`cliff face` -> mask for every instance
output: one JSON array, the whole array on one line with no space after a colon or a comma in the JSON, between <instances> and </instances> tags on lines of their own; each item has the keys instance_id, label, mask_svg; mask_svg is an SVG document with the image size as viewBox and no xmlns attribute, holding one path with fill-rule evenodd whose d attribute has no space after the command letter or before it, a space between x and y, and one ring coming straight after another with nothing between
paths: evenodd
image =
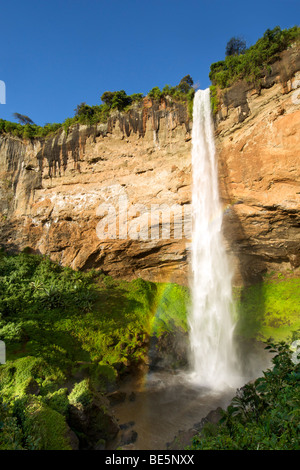
<instances>
[{"instance_id":1,"label":"cliff face","mask_svg":"<svg viewBox=\"0 0 300 470\"><path fill-rule=\"evenodd\" d=\"M177 211L189 203L191 174L190 153L190 125L185 105L164 102L159 105L145 99L143 105L135 108L128 114L114 114L108 122L94 127L80 126L73 128L67 136L64 131L44 141L24 142L12 137L2 137L0 142L1 182L1 209L2 215L1 242L4 247L21 249L28 246L36 252L49 255L53 260L76 269L98 268L111 275L126 278L141 276L146 278L181 282L186 276L187 263L186 240L182 238L173 238L172 233L152 239L150 231L147 238L145 231L151 222L145 215L152 205L166 205L165 210L174 204ZM105 221L105 204L117 214L116 226L118 230L119 206L126 201L129 236L120 238L117 233L113 233L115 226L113 218L109 221L109 232L106 240L100 233L99 225ZM157 220L153 220L153 227L157 226Z\"/></svg>"},{"instance_id":2,"label":"cliff face","mask_svg":"<svg viewBox=\"0 0 300 470\"><path fill-rule=\"evenodd\" d=\"M9 136L0 136L1 227L0 242L5 248L18 249L29 247L35 252L49 255L53 260L76 269L98 268L111 275L129 279L139 276L152 280L188 283L188 258L190 239L191 165L191 127L185 106L165 101L159 105L145 99L143 104L134 108L127 114L114 114L107 123L90 127L77 125L66 135L64 131L44 140L30 142ZM258 278L265 269L285 270L300 267L299 238L299 187L300 107L294 87L300 78L299 51L293 49L283 54L281 60L272 66L272 71L257 90L242 81L220 96L220 109L216 119L216 145L218 156L221 197L224 204L224 235L234 263L236 283L249 282ZM166 225L158 235L159 213L167 220L171 208L170 234ZM124 236L124 207L126 214L129 237Z\"/></svg>"},{"instance_id":3,"label":"cliff face","mask_svg":"<svg viewBox=\"0 0 300 470\"><path fill-rule=\"evenodd\" d=\"M217 127L217 145L221 194L225 203L229 204L230 209L224 213L224 234L235 257L237 280L247 282L257 280L265 269L284 271L299 268L300 262L300 213L300 154L300 96L295 87L300 86L300 58L299 49L294 48L281 54L281 60L273 64L271 72L266 76L258 88L251 87L244 83L237 84L224 94L216 121Z\"/></svg>"}]
</instances>

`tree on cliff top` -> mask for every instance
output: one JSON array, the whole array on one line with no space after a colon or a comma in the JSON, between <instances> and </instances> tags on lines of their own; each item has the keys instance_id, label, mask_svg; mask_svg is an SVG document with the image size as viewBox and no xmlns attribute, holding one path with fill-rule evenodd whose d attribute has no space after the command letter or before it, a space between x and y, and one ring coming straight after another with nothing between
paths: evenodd
<instances>
[{"instance_id":1,"label":"tree on cliff top","mask_svg":"<svg viewBox=\"0 0 300 470\"><path fill-rule=\"evenodd\" d=\"M226 56L238 55L243 54L246 50L246 42L242 39L239 37L232 37L228 42L226 46Z\"/></svg>"},{"instance_id":2,"label":"tree on cliff top","mask_svg":"<svg viewBox=\"0 0 300 470\"><path fill-rule=\"evenodd\" d=\"M183 93L188 93L189 91L192 87L194 83L192 77L189 75L185 75L181 80L178 86L179 90Z\"/></svg>"},{"instance_id":3,"label":"tree on cliff top","mask_svg":"<svg viewBox=\"0 0 300 470\"><path fill-rule=\"evenodd\" d=\"M253 45L245 50L243 44L235 41L236 38L232 38L227 45L226 55L225 59L212 64L209 75L212 85L218 86L222 89L227 88L239 80L243 79L250 83L259 83L266 68L270 70L271 65L277 60L279 60L281 52L288 49L293 44L300 41L300 27L296 26L283 30L278 26L272 30L268 29L260 39Z\"/></svg>"},{"instance_id":4,"label":"tree on cliff top","mask_svg":"<svg viewBox=\"0 0 300 470\"><path fill-rule=\"evenodd\" d=\"M14 118L18 120L20 124L27 125L25 124L29 124L33 125L34 123L28 116L20 114L21 113L13 113Z\"/></svg>"}]
</instances>

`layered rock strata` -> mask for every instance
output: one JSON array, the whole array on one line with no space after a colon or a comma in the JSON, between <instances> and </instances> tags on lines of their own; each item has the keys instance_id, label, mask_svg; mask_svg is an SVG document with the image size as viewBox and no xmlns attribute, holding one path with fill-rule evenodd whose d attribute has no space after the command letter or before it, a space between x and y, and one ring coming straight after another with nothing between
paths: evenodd
<instances>
[{"instance_id":1,"label":"layered rock strata","mask_svg":"<svg viewBox=\"0 0 300 470\"><path fill-rule=\"evenodd\" d=\"M146 99L127 113L114 113L106 123L90 126L76 125L67 134L62 130L51 137L27 142L9 135L0 135L0 198L1 224L0 243L7 249L21 250L28 246L33 252L49 255L53 260L76 269L97 268L113 276L130 279L140 276L148 280L188 283L189 269L189 250L191 239L191 122L184 104L175 104L168 100L156 103ZM254 282L267 268L282 271L298 269L300 264L299 236L300 171L299 167L300 129L300 97L296 88L300 83L299 49L292 48L281 55L281 60L275 63L255 88L242 81L219 95L219 112L215 117L220 189L224 210L224 236L233 261L235 283Z\"/></svg>"}]
</instances>

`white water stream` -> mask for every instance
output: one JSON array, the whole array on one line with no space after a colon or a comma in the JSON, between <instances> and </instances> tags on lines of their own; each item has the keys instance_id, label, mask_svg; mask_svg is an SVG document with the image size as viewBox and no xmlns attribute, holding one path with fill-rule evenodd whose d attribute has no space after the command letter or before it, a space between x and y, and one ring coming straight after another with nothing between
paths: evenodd
<instances>
[{"instance_id":1,"label":"white water stream","mask_svg":"<svg viewBox=\"0 0 300 470\"><path fill-rule=\"evenodd\" d=\"M219 198L217 166L215 156L214 134L212 121L209 89L197 91L194 99L192 141L192 160L193 182L192 198L193 220L192 247L192 310L190 318L190 331L192 374L194 380L200 384L215 389L219 389L225 386L234 387L239 384L239 372L238 363L233 343L232 296L231 281L232 277L222 237L222 220L223 212Z\"/></svg>"}]
</instances>

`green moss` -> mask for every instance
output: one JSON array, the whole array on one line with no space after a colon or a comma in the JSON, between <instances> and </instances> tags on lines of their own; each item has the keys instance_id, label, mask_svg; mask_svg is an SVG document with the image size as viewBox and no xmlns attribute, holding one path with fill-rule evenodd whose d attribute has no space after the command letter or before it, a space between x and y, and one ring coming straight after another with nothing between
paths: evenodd
<instances>
[{"instance_id":1,"label":"green moss","mask_svg":"<svg viewBox=\"0 0 300 470\"><path fill-rule=\"evenodd\" d=\"M83 406L87 406L91 403L93 399L93 395L90 389L89 385L89 381L90 380L86 379L76 384L75 385L68 398L70 403L76 405L80 404Z\"/></svg>"},{"instance_id":2,"label":"green moss","mask_svg":"<svg viewBox=\"0 0 300 470\"><path fill-rule=\"evenodd\" d=\"M24 426L25 434L30 436L37 444L39 450L72 450L68 436L69 429L63 416L59 413L37 399L32 399L27 406L25 413L25 417Z\"/></svg>"},{"instance_id":3,"label":"green moss","mask_svg":"<svg viewBox=\"0 0 300 470\"><path fill-rule=\"evenodd\" d=\"M69 407L68 392L67 388L62 388L52 393L49 393L45 396L43 400L45 404L49 406L52 409L64 416L68 416Z\"/></svg>"},{"instance_id":4,"label":"green moss","mask_svg":"<svg viewBox=\"0 0 300 470\"><path fill-rule=\"evenodd\" d=\"M58 370L50 366L42 358L31 357L27 356L13 361L9 361L0 367L0 388L2 396L11 397L20 397L24 395L29 394L31 390L34 394L34 388L39 388L42 394L44 389L46 390L49 384L54 384L57 388L57 383L64 380L65 376Z\"/></svg>"},{"instance_id":5,"label":"green moss","mask_svg":"<svg viewBox=\"0 0 300 470\"><path fill-rule=\"evenodd\" d=\"M250 338L256 338L262 340L272 337L277 340L287 339L292 332L300 328L300 298L299 294L300 288L300 279L288 279L281 275L275 279L270 279L246 288L236 291L238 321L236 330L239 335Z\"/></svg>"},{"instance_id":6,"label":"green moss","mask_svg":"<svg viewBox=\"0 0 300 470\"><path fill-rule=\"evenodd\" d=\"M157 336L159 336L165 332L170 332L177 328L187 331L188 327L187 319L188 315L188 311L190 304L190 296L188 288L171 283L163 283L157 285L157 291L154 306L154 316L153 316L151 332Z\"/></svg>"}]
</instances>

